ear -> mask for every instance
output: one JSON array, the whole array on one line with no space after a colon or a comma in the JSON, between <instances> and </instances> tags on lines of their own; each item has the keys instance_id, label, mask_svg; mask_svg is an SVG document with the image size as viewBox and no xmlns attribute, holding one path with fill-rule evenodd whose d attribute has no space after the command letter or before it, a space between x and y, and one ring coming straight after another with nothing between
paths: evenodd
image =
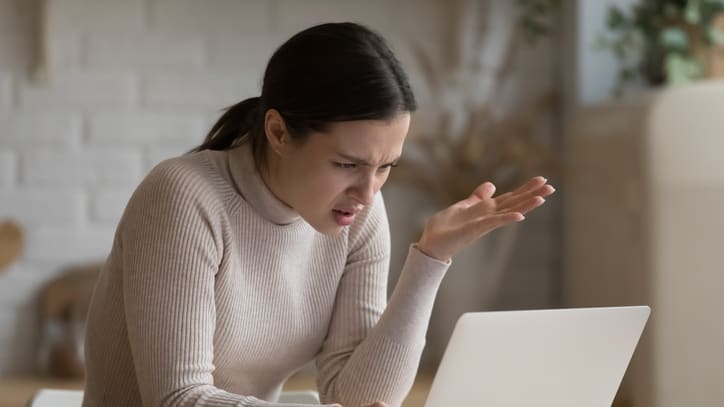
<instances>
[{"instance_id":1,"label":"ear","mask_svg":"<svg viewBox=\"0 0 724 407\"><path fill-rule=\"evenodd\" d=\"M290 143L291 139L286 127L284 120L280 113L275 109L268 109L265 115L265 122L264 127L266 138L273 153L280 154Z\"/></svg>"}]
</instances>

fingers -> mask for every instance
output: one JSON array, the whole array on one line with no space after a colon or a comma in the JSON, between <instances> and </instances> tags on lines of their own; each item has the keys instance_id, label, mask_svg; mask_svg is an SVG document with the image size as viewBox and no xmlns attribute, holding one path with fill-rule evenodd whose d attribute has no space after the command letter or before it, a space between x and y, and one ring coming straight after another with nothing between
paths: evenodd
<instances>
[{"instance_id":1,"label":"fingers","mask_svg":"<svg viewBox=\"0 0 724 407\"><path fill-rule=\"evenodd\" d=\"M521 186L512 191L512 194L521 194L528 193L537 189L547 184L547 179L541 176L536 176L531 179Z\"/></svg>"},{"instance_id":2,"label":"fingers","mask_svg":"<svg viewBox=\"0 0 724 407\"><path fill-rule=\"evenodd\" d=\"M468 236L471 236L475 240L492 231L510 224L522 221L526 218L520 212L507 212L483 217L475 221L469 222L466 226Z\"/></svg>"},{"instance_id":3,"label":"fingers","mask_svg":"<svg viewBox=\"0 0 724 407\"><path fill-rule=\"evenodd\" d=\"M475 204L482 200L491 198L495 194L496 188L494 184L490 182L484 182L475 189L469 197L459 202L461 204L466 208Z\"/></svg>"},{"instance_id":4,"label":"fingers","mask_svg":"<svg viewBox=\"0 0 724 407\"><path fill-rule=\"evenodd\" d=\"M547 196L551 194L556 190L551 186L547 184L547 179L541 176L531 178L528 182L513 191L502 194L496 198L497 206L503 208L507 205L510 206L513 201L517 202L517 198L529 196ZM484 182L476 188L469 197L458 203L467 208L483 200L492 198L496 190L496 186L490 182Z\"/></svg>"},{"instance_id":5,"label":"fingers","mask_svg":"<svg viewBox=\"0 0 724 407\"><path fill-rule=\"evenodd\" d=\"M533 192L533 195L544 197L548 196L552 194L556 191L554 187L553 186L549 184L545 184Z\"/></svg>"},{"instance_id":6,"label":"fingers","mask_svg":"<svg viewBox=\"0 0 724 407\"><path fill-rule=\"evenodd\" d=\"M545 203L545 199L540 196L535 196L530 199L518 202L517 204L507 209L507 211L516 212L523 214L523 215L540 206Z\"/></svg>"},{"instance_id":7,"label":"fingers","mask_svg":"<svg viewBox=\"0 0 724 407\"><path fill-rule=\"evenodd\" d=\"M531 199L537 197L545 197L550 195L556 190L551 185L547 184L547 180L542 177L535 177L525 185L515 190L515 191L503 194L495 198L497 208L504 211L509 210L516 210L514 208Z\"/></svg>"},{"instance_id":8,"label":"fingers","mask_svg":"<svg viewBox=\"0 0 724 407\"><path fill-rule=\"evenodd\" d=\"M556 190L551 186L546 184L534 190L521 195L511 195L501 202L502 201L496 201L496 206L499 211L515 211L522 206L524 207L531 203L536 202L541 204L545 201L544 197L551 195ZM543 198L543 201L538 200ZM536 205L532 207L539 206L540 205Z\"/></svg>"},{"instance_id":9,"label":"fingers","mask_svg":"<svg viewBox=\"0 0 724 407\"><path fill-rule=\"evenodd\" d=\"M481 200L469 209L474 210L472 217L486 217L496 214L517 213L524 215L545 203L545 196L551 195L555 190L551 185L547 184L545 179L541 177L536 177L530 181L524 186L518 189L514 192L503 194L494 199L494 204L489 200Z\"/></svg>"},{"instance_id":10,"label":"fingers","mask_svg":"<svg viewBox=\"0 0 724 407\"><path fill-rule=\"evenodd\" d=\"M473 195L478 197L481 199L488 199L494 195L496 188L494 184L490 182L485 182L480 185L473 191Z\"/></svg>"}]
</instances>

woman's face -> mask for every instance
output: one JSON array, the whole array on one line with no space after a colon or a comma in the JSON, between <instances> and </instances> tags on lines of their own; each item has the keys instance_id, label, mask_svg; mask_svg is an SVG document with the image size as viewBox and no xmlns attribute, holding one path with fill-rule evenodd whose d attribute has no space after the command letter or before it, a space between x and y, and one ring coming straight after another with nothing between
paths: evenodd
<instances>
[{"instance_id":1,"label":"woman's face","mask_svg":"<svg viewBox=\"0 0 724 407\"><path fill-rule=\"evenodd\" d=\"M389 121L379 120L351 121L332 123L324 133L313 133L301 144L287 141L272 146L269 156L268 169L265 180L272 192L283 202L294 209L316 230L325 234L335 234L354 222L356 216L364 207L369 205L388 177L392 166L396 164L401 155L404 141L410 125L410 113L401 113Z\"/></svg>"}]
</instances>

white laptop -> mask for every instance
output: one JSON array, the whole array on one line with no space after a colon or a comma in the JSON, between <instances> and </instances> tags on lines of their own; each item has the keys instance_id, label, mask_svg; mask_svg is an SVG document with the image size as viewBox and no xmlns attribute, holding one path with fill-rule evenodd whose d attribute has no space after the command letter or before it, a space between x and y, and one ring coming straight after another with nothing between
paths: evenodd
<instances>
[{"instance_id":1,"label":"white laptop","mask_svg":"<svg viewBox=\"0 0 724 407\"><path fill-rule=\"evenodd\" d=\"M425 407L474 406L517 407L610 407L650 313L649 306L467 313L458 320L432 385Z\"/></svg>"}]
</instances>

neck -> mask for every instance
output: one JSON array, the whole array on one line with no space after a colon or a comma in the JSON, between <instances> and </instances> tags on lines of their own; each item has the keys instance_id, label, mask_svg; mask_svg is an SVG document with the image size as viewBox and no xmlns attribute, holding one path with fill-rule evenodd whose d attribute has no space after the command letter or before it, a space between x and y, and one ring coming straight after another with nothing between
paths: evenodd
<instances>
[{"instance_id":1,"label":"neck","mask_svg":"<svg viewBox=\"0 0 724 407\"><path fill-rule=\"evenodd\" d=\"M286 205L286 206L291 207L284 198L283 194L281 192L282 188L280 187L281 183L279 179L280 169L280 161L278 156L271 152L268 147L265 152L265 158L264 162L260 163L258 171L264 183L269 190L278 200Z\"/></svg>"}]
</instances>

